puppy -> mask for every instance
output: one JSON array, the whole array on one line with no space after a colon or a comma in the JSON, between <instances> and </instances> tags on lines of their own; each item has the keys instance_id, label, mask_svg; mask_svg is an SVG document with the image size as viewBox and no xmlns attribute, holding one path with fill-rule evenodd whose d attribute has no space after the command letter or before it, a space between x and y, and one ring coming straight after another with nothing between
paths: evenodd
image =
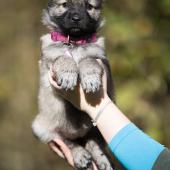
<instances>
[{"instance_id":1,"label":"puppy","mask_svg":"<svg viewBox=\"0 0 170 170\"><path fill-rule=\"evenodd\" d=\"M101 79L102 77L103 69L95 59L100 59L103 63L107 74L108 82L108 94L111 98L113 89L110 70L107 58L106 57L104 43L104 38L96 36L96 33L102 24L101 14L102 0L50 0L46 9L43 10L42 22L49 28L51 32L41 37L42 47L42 55L39 63L40 69L40 81L39 96L38 100L39 104L39 113L33 122L32 127L34 133L42 142L47 143L54 141L57 137L61 138L67 144L71 151L73 156L75 168L78 169L92 169L92 160L95 162L99 170L113 170L112 166L108 158L104 152L104 140L95 127L92 126L92 122L87 114L77 109L71 104L56 94L48 79L48 73L51 67L52 67L57 83L65 90L73 90L79 80L84 90L88 93L92 93L98 91L102 83Z\"/></svg>"}]
</instances>

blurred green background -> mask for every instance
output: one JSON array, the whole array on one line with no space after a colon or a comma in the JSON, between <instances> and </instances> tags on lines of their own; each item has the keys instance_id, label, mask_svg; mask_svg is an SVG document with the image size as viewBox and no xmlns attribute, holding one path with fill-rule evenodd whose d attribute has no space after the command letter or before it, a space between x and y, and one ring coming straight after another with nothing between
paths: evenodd
<instances>
[{"instance_id":1,"label":"blurred green background","mask_svg":"<svg viewBox=\"0 0 170 170\"><path fill-rule=\"evenodd\" d=\"M106 0L103 13L106 19L106 25L101 31L106 37L108 58L109 57L115 82L116 94L117 102L121 109L141 128L151 136L170 148L170 51L170 0ZM38 71L38 61L40 54L40 44L39 37L47 31L41 23L41 11L45 6L48 0L28 0L1 0L0 3L0 170L35 170L39 169L44 170L68 170L72 169L65 162L52 153L48 147L42 144L33 137L31 130L30 125L37 112Z\"/></svg>"}]
</instances>

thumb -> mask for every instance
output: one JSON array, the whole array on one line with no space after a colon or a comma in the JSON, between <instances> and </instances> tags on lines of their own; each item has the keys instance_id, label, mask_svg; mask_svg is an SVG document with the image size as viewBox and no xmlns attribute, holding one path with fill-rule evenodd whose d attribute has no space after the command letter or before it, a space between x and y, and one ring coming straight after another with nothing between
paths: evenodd
<instances>
[{"instance_id":1,"label":"thumb","mask_svg":"<svg viewBox=\"0 0 170 170\"><path fill-rule=\"evenodd\" d=\"M51 67L49 73L48 71L48 76L50 84L54 87L57 89L55 90L61 90L62 89L53 78L53 73Z\"/></svg>"}]
</instances>

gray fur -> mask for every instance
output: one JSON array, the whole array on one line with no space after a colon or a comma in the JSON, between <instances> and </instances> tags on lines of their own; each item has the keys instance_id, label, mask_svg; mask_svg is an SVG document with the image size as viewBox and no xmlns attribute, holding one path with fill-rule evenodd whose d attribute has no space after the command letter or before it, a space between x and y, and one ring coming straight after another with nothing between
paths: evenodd
<instances>
[{"instance_id":1,"label":"gray fur","mask_svg":"<svg viewBox=\"0 0 170 170\"><path fill-rule=\"evenodd\" d=\"M103 147L99 147L104 143L99 140L100 136L95 133L89 137L88 134L93 130L91 120L87 114L77 109L72 105L56 94L55 89L49 84L48 75L49 69L52 65L57 83L60 84L63 89L68 90L72 90L77 84L79 78L83 88L87 92L96 92L101 86L101 81L103 69L97 62L96 59L101 59L105 67L108 77L108 93L111 98L112 94L112 82L110 70L108 62L106 58L104 43L104 38L99 37L96 42L78 46L69 46L61 42L55 42L51 40L50 34L47 34L41 37L42 47L41 49L42 53L39 64L40 72L40 84L38 101L39 105L39 113L33 122L32 127L34 133L42 142L47 143L58 137L64 140L71 150L74 158L75 168L80 169L92 170L92 160L94 160L100 170L112 170L112 166L103 151ZM47 25L51 29L58 28L57 24L52 22L46 10L43 23ZM48 8L54 8L54 2L57 3L65 2L65 0L54 0L49 2ZM92 5L99 5L102 0L89 0L89 3L95 3ZM69 57L65 55L65 51L71 51L73 57ZM79 144L78 138L82 138L84 145ZM70 0L71 3L77 3L78 1L74 0ZM84 4L86 0L82 0L78 2Z\"/></svg>"},{"instance_id":2,"label":"gray fur","mask_svg":"<svg viewBox=\"0 0 170 170\"><path fill-rule=\"evenodd\" d=\"M92 156L95 162L99 168L101 170L112 170L111 166L110 168L110 163L108 159L101 148L99 147L98 143L97 143L93 140L88 140L88 142L87 142L85 147L88 152L89 150L89 152Z\"/></svg>"},{"instance_id":3,"label":"gray fur","mask_svg":"<svg viewBox=\"0 0 170 170\"><path fill-rule=\"evenodd\" d=\"M80 80L83 88L87 93L91 92L95 92L99 90L101 86L101 79L103 71L101 67L97 61L92 58L89 57L89 58L82 60L79 64L79 68Z\"/></svg>"},{"instance_id":4,"label":"gray fur","mask_svg":"<svg viewBox=\"0 0 170 170\"><path fill-rule=\"evenodd\" d=\"M60 56L62 57L59 57L56 61L53 66L53 68L55 71L56 75L55 75L57 83L64 89L69 90L73 90L76 85L77 85L78 73L78 69L76 64L72 58L66 57Z\"/></svg>"},{"instance_id":5,"label":"gray fur","mask_svg":"<svg viewBox=\"0 0 170 170\"><path fill-rule=\"evenodd\" d=\"M60 16L65 13L68 9L67 7L63 7L64 2L65 3L68 3L73 5L78 4L84 6L87 1L92 7L92 8L88 10L89 15L94 19L96 20L100 20L100 24L102 27L103 23L103 19L102 21L100 17L101 13L101 8L103 0L50 0L48 4L48 8L43 10L42 20L43 24L47 26L50 30L57 30L61 31L57 24L53 21L52 22L51 17L56 16Z\"/></svg>"}]
</instances>

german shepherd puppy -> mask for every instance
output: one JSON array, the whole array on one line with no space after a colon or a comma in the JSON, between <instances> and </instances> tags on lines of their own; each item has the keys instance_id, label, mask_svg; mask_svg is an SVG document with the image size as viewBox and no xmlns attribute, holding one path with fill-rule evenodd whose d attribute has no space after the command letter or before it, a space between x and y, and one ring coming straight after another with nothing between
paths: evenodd
<instances>
[{"instance_id":1,"label":"german shepherd puppy","mask_svg":"<svg viewBox=\"0 0 170 170\"><path fill-rule=\"evenodd\" d=\"M113 170L112 166L108 158L104 152L104 141L102 137L95 127L93 127L91 120L87 114L77 109L71 104L56 94L55 90L50 84L48 78L48 73L51 66L52 68L57 82L64 90L73 90L79 80L83 88L88 93L93 93L99 90L102 80L103 69L95 59L100 59L103 63L107 74L108 82L108 94L111 98L113 88L112 83L110 69L105 52L104 38L100 37L97 37L96 33L102 24L101 14L102 0L50 0L46 9L43 10L42 22L49 28L51 32L41 37L42 45L42 55L39 63L40 67L40 85L38 103L39 101L39 113L36 117L32 125L34 134L44 143L48 143L55 140L56 137L60 137L67 144L71 151L73 156L75 168L79 170L86 169L90 170L93 169L92 162L93 160L95 162L99 170Z\"/></svg>"}]
</instances>

